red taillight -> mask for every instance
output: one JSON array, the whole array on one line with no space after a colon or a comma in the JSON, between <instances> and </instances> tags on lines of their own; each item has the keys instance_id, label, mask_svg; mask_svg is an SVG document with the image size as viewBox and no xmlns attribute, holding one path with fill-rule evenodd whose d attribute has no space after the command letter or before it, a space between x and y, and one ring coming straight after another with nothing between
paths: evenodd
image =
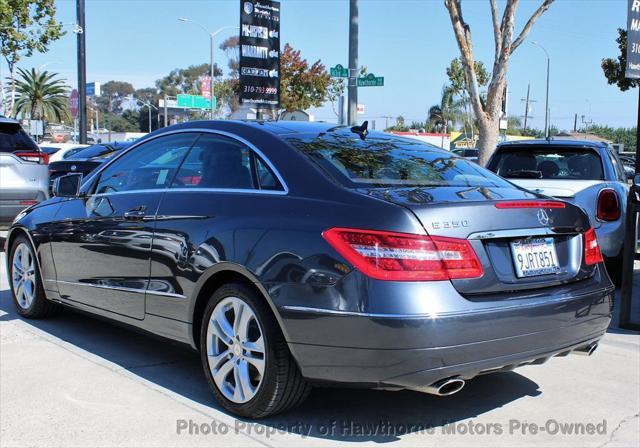
<instances>
[{"instance_id":1,"label":"red taillight","mask_svg":"<svg viewBox=\"0 0 640 448\"><path fill-rule=\"evenodd\" d=\"M565 203L560 201L536 200L531 201L523 200L517 200L515 201L503 201L495 203L495 207L499 209L508 209L531 208L548 208L561 209L565 208Z\"/></svg>"},{"instance_id":2,"label":"red taillight","mask_svg":"<svg viewBox=\"0 0 640 448\"><path fill-rule=\"evenodd\" d=\"M49 155L45 153L39 152L16 152L13 154L24 160L41 164L49 164Z\"/></svg>"},{"instance_id":3,"label":"red taillight","mask_svg":"<svg viewBox=\"0 0 640 448\"><path fill-rule=\"evenodd\" d=\"M21 205L33 205L38 203L38 201L34 200L23 200L18 203Z\"/></svg>"},{"instance_id":4,"label":"red taillight","mask_svg":"<svg viewBox=\"0 0 640 448\"><path fill-rule=\"evenodd\" d=\"M597 202L597 219L604 221L614 221L620 218L621 212L620 202L617 194L614 189L606 188L599 191Z\"/></svg>"},{"instance_id":5,"label":"red taillight","mask_svg":"<svg viewBox=\"0 0 640 448\"><path fill-rule=\"evenodd\" d=\"M602 254L598 243L596 234L595 229L591 228L586 232L584 234L585 260L585 265L593 265L602 262L603 260Z\"/></svg>"},{"instance_id":6,"label":"red taillight","mask_svg":"<svg viewBox=\"0 0 640 448\"><path fill-rule=\"evenodd\" d=\"M403 281L418 281L475 278L483 275L483 268L469 241L461 239L380 231L339 228L333 228L323 233L323 237L350 263L364 274L375 279Z\"/></svg>"}]
</instances>

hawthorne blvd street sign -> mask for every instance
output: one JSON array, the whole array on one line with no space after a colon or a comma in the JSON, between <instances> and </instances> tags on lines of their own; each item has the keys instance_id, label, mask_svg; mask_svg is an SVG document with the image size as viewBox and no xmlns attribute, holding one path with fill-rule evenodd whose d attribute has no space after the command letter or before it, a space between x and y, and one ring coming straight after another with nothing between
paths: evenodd
<instances>
[{"instance_id":1,"label":"hawthorne blvd street sign","mask_svg":"<svg viewBox=\"0 0 640 448\"><path fill-rule=\"evenodd\" d=\"M182 94L177 94L177 107L181 108L198 109L211 109L211 103L209 99L203 96L196 95Z\"/></svg>"},{"instance_id":2,"label":"hawthorne blvd street sign","mask_svg":"<svg viewBox=\"0 0 640 448\"><path fill-rule=\"evenodd\" d=\"M384 77L376 77L373 73L369 73L369 74L363 77L357 78L357 87L377 87L384 86Z\"/></svg>"},{"instance_id":3,"label":"hawthorne blvd street sign","mask_svg":"<svg viewBox=\"0 0 640 448\"><path fill-rule=\"evenodd\" d=\"M334 67L330 67L330 75L331 77L342 78L348 78L349 76L349 72L348 68L343 67L343 66L339 64Z\"/></svg>"}]
</instances>

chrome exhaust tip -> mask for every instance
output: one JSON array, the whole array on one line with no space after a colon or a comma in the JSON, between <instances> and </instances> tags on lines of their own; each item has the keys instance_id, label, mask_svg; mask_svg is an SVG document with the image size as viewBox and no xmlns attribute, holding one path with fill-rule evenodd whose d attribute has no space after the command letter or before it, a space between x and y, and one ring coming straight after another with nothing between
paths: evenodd
<instances>
[{"instance_id":1,"label":"chrome exhaust tip","mask_svg":"<svg viewBox=\"0 0 640 448\"><path fill-rule=\"evenodd\" d=\"M593 342L585 346L576 349L571 353L584 356L591 356L596 350L598 346L598 342Z\"/></svg>"},{"instance_id":2,"label":"chrome exhaust tip","mask_svg":"<svg viewBox=\"0 0 640 448\"><path fill-rule=\"evenodd\" d=\"M462 390L466 383L462 378L455 377L451 378L440 380L430 385L423 389L424 392L435 395L440 396L447 396L452 395Z\"/></svg>"}]
</instances>

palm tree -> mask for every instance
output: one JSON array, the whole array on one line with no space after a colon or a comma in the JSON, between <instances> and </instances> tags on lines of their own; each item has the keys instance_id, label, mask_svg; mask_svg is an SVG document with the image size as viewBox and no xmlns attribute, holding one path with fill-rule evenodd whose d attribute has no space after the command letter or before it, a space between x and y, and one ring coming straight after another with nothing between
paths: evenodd
<instances>
[{"instance_id":1,"label":"palm tree","mask_svg":"<svg viewBox=\"0 0 640 448\"><path fill-rule=\"evenodd\" d=\"M442 95L440 104L434 105L429 109L428 116L428 121L427 125L433 130L444 133L448 133L449 128L462 120L464 112L461 101L457 100L455 97L455 93L451 87L445 86L442 90Z\"/></svg>"},{"instance_id":2,"label":"palm tree","mask_svg":"<svg viewBox=\"0 0 640 448\"><path fill-rule=\"evenodd\" d=\"M16 99L14 112L14 116L21 114L29 117L34 120L61 121L69 117L67 96L68 90L64 80L58 78L56 73L45 71L40 71L33 68L30 70L18 69L18 78L16 81Z\"/></svg>"}]
</instances>

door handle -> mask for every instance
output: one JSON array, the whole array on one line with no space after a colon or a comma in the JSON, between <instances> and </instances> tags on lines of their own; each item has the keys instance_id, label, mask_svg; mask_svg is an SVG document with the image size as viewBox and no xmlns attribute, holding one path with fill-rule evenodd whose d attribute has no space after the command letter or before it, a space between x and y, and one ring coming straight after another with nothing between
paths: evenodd
<instances>
[{"instance_id":1,"label":"door handle","mask_svg":"<svg viewBox=\"0 0 640 448\"><path fill-rule=\"evenodd\" d=\"M135 208L128 211L124 213L124 218L127 220L142 220L146 215L146 206L139 206Z\"/></svg>"}]
</instances>

